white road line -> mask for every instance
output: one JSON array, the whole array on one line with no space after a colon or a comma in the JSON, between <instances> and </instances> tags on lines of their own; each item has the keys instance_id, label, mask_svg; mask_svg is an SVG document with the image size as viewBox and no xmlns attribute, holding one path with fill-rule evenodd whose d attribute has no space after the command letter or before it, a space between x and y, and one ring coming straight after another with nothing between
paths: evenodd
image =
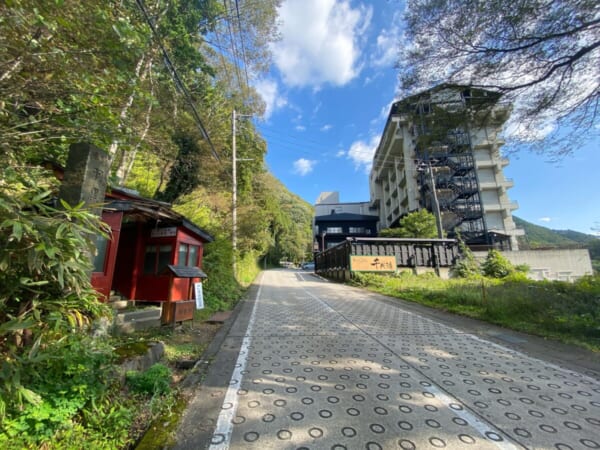
<instances>
[{"instance_id":1,"label":"white road line","mask_svg":"<svg viewBox=\"0 0 600 450\"><path fill-rule=\"evenodd\" d=\"M261 280L252 309L246 332L242 342L234 370L232 374L222 407L212 439L209 450L228 450L233 429L233 424L232 420L236 413L238 405L238 397L237 392L241 386L244 371L247 363L249 347L251 343L251 331L254 323L256 307L259 300L262 288L262 275Z\"/></svg>"},{"instance_id":2,"label":"white road line","mask_svg":"<svg viewBox=\"0 0 600 450\"><path fill-rule=\"evenodd\" d=\"M501 449L506 450L516 450L519 448L502 436L503 432L497 433L497 429L468 411L463 405L462 401L456 398L450 396L437 387L434 380L428 377L432 383L428 389L446 406L466 421L476 430L477 430L484 439ZM342 315L320 298L304 288L304 291L312 298L338 314ZM381 345L386 346L372 336L362 330L351 321L346 319L351 324ZM415 315L421 318L443 326L444 325L416 314ZM413 369L420 373L414 366ZM407 311L410 315L413 313Z\"/></svg>"},{"instance_id":3,"label":"white road line","mask_svg":"<svg viewBox=\"0 0 600 450\"><path fill-rule=\"evenodd\" d=\"M464 407L462 402L458 399L451 397L444 392L438 389L436 385L432 384L428 389L443 403L455 413L467 422L471 426L479 432L484 439L501 449L510 450L516 450L519 448L509 441L502 437L503 432L499 433L497 429L490 427L489 424L472 414Z\"/></svg>"}]
</instances>

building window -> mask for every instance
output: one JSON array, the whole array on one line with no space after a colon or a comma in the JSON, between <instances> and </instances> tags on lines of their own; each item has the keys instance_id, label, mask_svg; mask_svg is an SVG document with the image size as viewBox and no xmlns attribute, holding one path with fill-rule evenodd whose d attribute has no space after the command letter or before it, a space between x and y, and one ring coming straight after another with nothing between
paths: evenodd
<instances>
[{"instance_id":1,"label":"building window","mask_svg":"<svg viewBox=\"0 0 600 450\"><path fill-rule=\"evenodd\" d=\"M107 238L99 234L96 238L96 254L93 261L94 268L93 271L96 272L105 272L105 263L108 244Z\"/></svg>"},{"instance_id":2,"label":"building window","mask_svg":"<svg viewBox=\"0 0 600 450\"><path fill-rule=\"evenodd\" d=\"M198 246L187 244L179 244L178 261L178 266L184 266L193 267L197 266L198 260Z\"/></svg>"},{"instance_id":3,"label":"building window","mask_svg":"<svg viewBox=\"0 0 600 450\"><path fill-rule=\"evenodd\" d=\"M364 234L365 232L365 228L363 227L349 227L349 233L352 234Z\"/></svg>"},{"instance_id":4,"label":"building window","mask_svg":"<svg viewBox=\"0 0 600 450\"><path fill-rule=\"evenodd\" d=\"M172 245L148 245L145 250L144 265L144 274L154 275L162 273L171 262L172 260Z\"/></svg>"},{"instance_id":5,"label":"building window","mask_svg":"<svg viewBox=\"0 0 600 450\"><path fill-rule=\"evenodd\" d=\"M327 227L326 232L328 234L342 234L343 232L342 227Z\"/></svg>"}]
</instances>

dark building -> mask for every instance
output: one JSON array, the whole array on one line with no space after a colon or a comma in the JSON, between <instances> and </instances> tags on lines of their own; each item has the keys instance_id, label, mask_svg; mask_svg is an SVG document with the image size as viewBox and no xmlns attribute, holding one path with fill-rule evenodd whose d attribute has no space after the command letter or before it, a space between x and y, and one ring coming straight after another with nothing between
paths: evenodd
<instances>
[{"instance_id":1,"label":"dark building","mask_svg":"<svg viewBox=\"0 0 600 450\"><path fill-rule=\"evenodd\" d=\"M377 224L379 217L377 216L348 213L334 213L327 215L316 216L314 226L315 241L318 243L318 251L332 247L342 242L348 237L373 237L377 236Z\"/></svg>"}]
</instances>

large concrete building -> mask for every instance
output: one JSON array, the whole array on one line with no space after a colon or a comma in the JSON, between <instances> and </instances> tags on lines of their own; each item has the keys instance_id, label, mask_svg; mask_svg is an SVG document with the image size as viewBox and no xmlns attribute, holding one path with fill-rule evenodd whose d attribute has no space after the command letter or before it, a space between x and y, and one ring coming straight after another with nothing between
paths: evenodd
<instances>
[{"instance_id":1,"label":"large concrete building","mask_svg":"<svg viewBox=\"0 0 600 450\"><path fill-rule=\"evenodd\" d=\"M408 213L423 208L436 212L447 235L453 238L457 230L470 245L496 245L506 249L518 250L517 237L524 232L516 228L511 212L519 207L509 200L507 192L514 182L504 177L503 169L509 161L501 156L499 151L503 143L499 134L510 113L510 108L500 102L500 96L493 92L450 85L443 85L396 102L392 105L381 140L375 154L370 178L371 208L378 211L380 220L379 229L396 226L401 218Z\"/></svg>"},{"instance_id":2,"label":"large concrete building","mask_svg":"<svg viewBox=\"0 0 600 450\"><path fill-rule=\"evenodd\" d=\"M378 216L370 209L370 202L356 202L340 203L339 198L339 192L321 192L314 206L315 212L313 223L314 247L315 251L321 251L339 244L348 237L376 237Z\"/></svg>"}]
</instances>

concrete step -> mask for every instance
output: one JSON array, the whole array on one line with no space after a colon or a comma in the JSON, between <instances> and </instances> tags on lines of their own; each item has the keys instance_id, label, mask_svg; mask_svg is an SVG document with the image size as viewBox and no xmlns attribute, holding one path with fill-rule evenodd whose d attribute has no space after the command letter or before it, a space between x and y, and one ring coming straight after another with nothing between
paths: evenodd
<instances>
[{"instance_id":1,"label":"concrete step","mask_svg":"<svg viewBox=\"0 0 600 450\"><path fill-rule=\"evenodd\" d=\"M146 308L140 309L123 312L118 313L115 317L115 323L119 324L133 322L139 322L146 319L160 319L161 313L161 307L148 307Z\"/></svg>"},{"instance_id":2,"label":"concrete step","mask_svg":"<svg viewBox=\"0 0 600 450\"><path fill-rule=\"evenodd\" d=\"M114 300L111 298L108 303L111 308L115 310L120 310L127 309L127 308L135 306L135 301L128 300L122 299L114 299Z\"/></svg>"},{"instance_id":3,"label":"concrete step","mask_svg":"<svg viewBox=\"0 0 600 450\"><path fill-rule=\"evenodd\" d=\"M150 328L157 328L161 326L160 316L157 318L146 318L134 321L125 322L119 323L115 322L114 329L117 334L130 334L142 330Z\"/></svg>"}]
</instances>

